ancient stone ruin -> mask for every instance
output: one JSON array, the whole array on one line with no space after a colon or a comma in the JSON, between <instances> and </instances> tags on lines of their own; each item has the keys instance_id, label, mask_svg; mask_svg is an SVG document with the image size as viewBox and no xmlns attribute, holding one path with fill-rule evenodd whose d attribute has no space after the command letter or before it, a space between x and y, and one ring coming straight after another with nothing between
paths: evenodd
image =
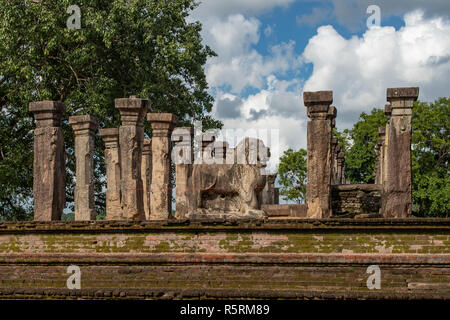
<instances>
[{"instance_id":1,"label":"ancient stone ruin","mask_svg":"<svg viewBox=\"0 0 450 320\"><path fill-rule=\"evenodd\" d=\"M344 155L332 133L337 113L331 91L304 92L304 101L309 119L307 127L307 155L308 179L306 204L279 204L276 175L265 170L271 151L261 140L244 137L233 148L210 131L195 135L192 127L176 127L177 119L173 114L149 112L150 102L136 97L117 99L115 103L121 114L121 125L117 128L101 128L98 133L105 143L106 187L106 220L96 222L93 187L93 143L98 124L90 115L73 115L68 120L75 133L76 178L75 197L75 221L60 221L65 204L65 153L61 122L65 109L64 104L51 101L34 102L29 105L36 120L34 152L34 221L0 223L0 299L292 299L450 299L450 219L411 218L411 109L418 95L418 88L397 88L386 91L389 104L384 109L390 120L385 128L380 128L376 152L375 184L347 184ZM381 285L376 288L370 286L373 266L379 267ZM151 140L144 137L143 122L148 121L152 128ZM176 211L172 210L174 186ZM78 288L71 281L78 277Z\"/></svg>"},{"instance_id":2,"label":"ancient stone ruin","mask_svg":"<svg viewBox=\"0 0 450 320\"><path fill-rule=\"evenodd\" d=\"M389 119L387 126L379 129L379 138L376 148L377 161L375 171L376 180L374 185L348 185L345 176L345 157L332 133L335 123L338 109L331 105L333 101L333 91L303 92L303 98L309 120L307 126L307 191L306 204L292 205L279 204L278 190L275 186L276 174L267 173L265 168L270 156L270 151L260 139L245 138L232 149L225 141L217 141L214 133L195 135L192 127L176 127L178 120L172 113L148 113L151 102L135 97L116 99L115 104L121 115L121 125L117 128L103 128L98 132L105 144L105 156L107 187L106 194L106 220L154 220L212 218L224 217L261 219L273 217L301 217L319 219L334 217L379 216L394 218L403 218L411 216L411 120L413 103L418 97L418 88L391 88L386 90L389 104L385 106L385 112ZM43 221L60 220L65 203L65 158L64 143L60 126L65 107L62 103L51 101L43 101L30 103L30 111L34 113L36 121L35 137L34 182L35 220ZM69 118L75 137L76 176L75 199L75 220L95 220L93 166L94 140L98 124L91 115L76 115ZM144 139L143 123L146 119L152 127L152 139ZM174 187L176 212L172 213L172 193ZM175 187L171 181L171 166L175 168Z\"/></svg>"}]
</instances>

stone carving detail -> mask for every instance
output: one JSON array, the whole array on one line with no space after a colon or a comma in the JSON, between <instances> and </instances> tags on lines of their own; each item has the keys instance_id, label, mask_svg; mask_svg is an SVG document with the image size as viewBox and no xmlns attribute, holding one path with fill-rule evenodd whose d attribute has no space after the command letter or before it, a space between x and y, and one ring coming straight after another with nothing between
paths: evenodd
<instances>
[{"instance_id":1,"label":"stone carving detail","mask_svg":"<svg viewBox=\"0 0 450 320\"><path fill-rule=\"evenodd\" d=\"M237 145L233 164L210 164L206 163L193 165L192 175L189 184L190 197L192 200L189 211L191 216L202 215L211 215L261 218L267 215L260 209L261 201L261 194L266 182L266 177L263 173L267 162L270 156L270 152L260 139L246 138Z\"/></svg>"},{"instance_id":2,"label":"stone carving detail","mask_svg":"<svg viewBox=\"0 0 450 320\"><path fill-rule=\"evenodd\" d=\"M75 221L88 220L96 220L96 215L94 199L93 158L94 153L95 133L98 127L96 119L89 115L81 115L77 116L71 116L68 122L72 125L75 136L76 179L75 194Z\"/></svg>"},{"instance_id":3,"label":"stone carving detail","mask_svg":"<svg viewBox=\"0 0 450 320\"><path fill-rule=\"evenodd\" d=\"M141 169L142 153L144 134L143 123L145 115L150 106L150 101L137 98L133 96L129 98L121 98L115 100L116 107L120 112L122 124L119 128L119 140L121 168L121 203L123 218L130 220L145 220L143 200L143 184L141 176Z\"/></svg>"},{"instance_id":4,"label":"stone carving detail","mask_svg":"<svg viewBox=\"0 0 450 320\"><path fill-rule=\"evenodd\" d=\"M119 128L107 128L105 129L100 129L98 134L102 137L105 144L105 161L107 181L106 202L106 220L120 220L123 218L121 206L121 192L120 188L121 170L120 160L119 139Z\"/></svg>"},{"instance_id":5,"label":"stone carving detail","mask_svg":"<svg viewBox=\"0 0 450 320\"><path fill-rule=\"evenodd\" d=\"M33 113L36 121L36 127L34 131L34 160L33 164L34 178L33 188L34 200L34 220L39 221L45 221L60 220L65 204L65 157L64 140L61 125L61 119L65 112L65 106L62 102L48 101L33 102L29 104L29 111Z\"/></svg>"},{"instance_id":6,"label":"stone carving detail","mask_svg":"<svg viewBox=\"0 0 450 320\"><path fill-rule=\"evenodd\" d=\"M192 173L193 153L193 139L194 131L192 127L178 127L173 132L172 139L176 144L172 153L174 162L176 167L175 169L176 193L176 207L175 218L180 219L186 218L188 214L190 197L189 199L188 180Z\"/></svg>"},{"instance_id":7,"label":"stone carving detail","mask_svg":"<svg viewBox=\"0 0 450 320\"><path fill-rule=\"evenodd\" d=\"M307 124L307 167L308 171L307 198L307 214L308 218L327 218L331 216L331 142L332 126L329 113L330 105L333 100L333 95L332 91L320 91L316 92L303 92L304 103L307 108L307 116L311 119Z\"/></svg>"}]
</instances>

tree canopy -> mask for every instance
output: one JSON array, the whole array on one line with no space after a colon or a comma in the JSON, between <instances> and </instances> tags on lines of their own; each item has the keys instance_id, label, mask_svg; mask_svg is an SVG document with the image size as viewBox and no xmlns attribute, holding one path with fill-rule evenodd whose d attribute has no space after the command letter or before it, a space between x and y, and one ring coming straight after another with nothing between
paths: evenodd
<instances>
[{"instance_id":1,"label":"tree canopy","mask_svg":"<svg viewBox=\"0 0 450 320\"><path fill-rule=\"evenodd\" d=\"M352 183L374 183L375 179L374 173L376 158L375 148L378 138L379 140L378 128L386 125L387 119L383 110L373 108L370 114L361 113L359 121L355 123L351 130L345 130L343 135L338 137L341 147L344 143L347 146L344 148L345 156L345 170L346 178ZM351 142L351 147L349 142L342 142L348 138Z\"/></svg>"},{"instance_id":2,"label":"tree canopy","mask_svg":"<svg viewBox=\"0 0 450 320\"><path fill-rule=\"evenodd\" d=\"M422 216L448 216L450 209L450 172L449 168L450 150L450 98L441 98L431 103L416 101L413 108L411 153L412 161L412 182L413 210L415 215ZM345 153L346 177L353 183L374 183L374 169L376 160L375 145L378 139L378 127L385 126L386 118L382 110L374 108L370 114L362 113L358 122L354 124L352 129L337 133L338 140Z\"/></svg>"},{"instance_id":3,"label":"tree canopy","mask_svg":"<svg viewBox=\"0 0 450 320\"><path fill-rule=\"evenodd\" d=\"M432 103L420 102L416 102L413 109L413 115L412 126L413 130L412 141L413 206L413 210L419 215L424 216L447 216L450 212L450 171L449 167L450 159L450 98L441 98Z\"/></svg>"},{"instance_id":4,"label":"tree canopy","mask_svg":"<svg viewBox=\"0 0 450 320\"><path fill-rule=\"evenodd\" d=\"M152 100L151 112L170 112L176 114L180 120L180 125L187 125L196 120L202 120L204 128L221 127L221 123L208 116L214 99L208 94L204 68L207 58L216 54L207 46L203 46L200 34L201 26L199 22L188 23L186 19L196 5L195 0L81 0L76 2L81 10L81 29L67 29L67 21L70 15L65 11L74 2L70 0L43 0L39 2L25 1L4 1L0 7L0 182L0 218L21 220L31 217L32 208L33 118L28 112L28 105L31 101L54 100L65 102L67 110L63 125L67 154L67 202L73 201L75 163L73 153L73 132L67 122L68 115L90 114L96 117L101 127L115 127L119 125L119 114L114 105L114 99L134 95ZM98 178L104 174L102 139L96 138L96 203L104 207L103 180ZM145 133L150 134L148 124Z\"/></svg>"},{"instance_id":5,"label":"tree canopy","mask_svg":"<svg viewBox=\"0 0 450 320\"><path fill-rule=\"evenodd\" d=\"M290 200L299 203L305 202L306 196L307 161L306 158L307 152L303 149L296 151L289 149L287 149L280 158L280 161L278 169L278 181L281 187L280 193L283 197L284 200Z\"/></svg>"}]
</instances>

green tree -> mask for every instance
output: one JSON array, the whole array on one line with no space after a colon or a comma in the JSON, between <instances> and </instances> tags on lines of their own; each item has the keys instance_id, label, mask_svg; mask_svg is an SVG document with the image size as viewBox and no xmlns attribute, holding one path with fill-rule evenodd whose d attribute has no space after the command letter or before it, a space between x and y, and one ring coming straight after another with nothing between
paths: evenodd
<instances>
[{"instance_id":1,"label":"green tree","mask_svg":"<svg viewBox=\"0 0 450 320\"><path fill-rule=\"evenodd\" d=\"M346 129L341 132L336 129L338 128L333 128L333 137L336 137L338 141L338 145L340 146L340 151L344 152L344 154L348 151L350 147L349 136L349 131L350 130Z\"/></svg>"},{"instance_id":2,"label":"green tree","mask_svg":"<svg viewBox=\"0 0 450 320\"><path fill-rule=\"evenodd\" d=\"M346 150L345 158L346 178L350 180L353 183L374 183L375 180L374 173L376 159L375 146L379 137L378 134L378 128L386 125L387 120L383 110L373 108L370 114L361 113L359 121L355 123L351 130L346 131L351 142L351 146Z\"/></svg>"},{"instance_id":3,"label":"green tree","mask_svg":"<svg viewBox=\"0 0 450 320\"><path fill-rule=\"evenodd\" d=\"M413 128L412 143L412 163L413 185L413 199L414 209L419 216L443 216L448 217L450 210L450 172L449 168L450 156L450 98L441 98L432 103L420 102L416 102L413 109L412 130Z\"/></svg>"},{"instance_id":4,"label":"green tree","mask_svg":"<svg viewBox=\"0 0 450 320\"><path fill-rule=\"evenodd\" d=\"M73 133L67 122L68 115L91 114L98 119L101 127L116 127L119 123L119 114L114 105L114 99L134 95L152 100L152 112L171 112L178 116L181 125L189 125L195 120L202 120L204 128L221 127L221 123L208 116L214 99L208 94L204 68L207 58L216 54L207 46L203 46L200 34L201 26L199 22L187 23L186 18L196 6L195 0L80 0L76 3L81 9L81 29L68 29L65 24L70 15L66 13L67 8L73 4L73 0L43 0L37 3L31 0L3 1L0 7L0 151L0 219L21 219L30 218L32 211L32 168L33 120L28 111L28 103L45 99L64 101L68 110L63 125L67 154L67 202L73 201L75 163L73 153ZM103 180L98 178L104 175L103 146L101 139L96 139L96 201L99 209L104 208ZM145 130L149 136L151 132L147 124Z\"/></svg>"},{"instance_id":5,"label":"green tree","mask_svg":"<svg viewBox=\"0 0 450 320\"><path fill-rule=\"evenodd\" d=\"M418 216L448 216L450 209L450 172L449 168L450 148L450 98L441 98L432 103L417 101L414 105L412 123L412 147L413 209ZM375 165L375 144L378 138L378 127L385 125L385 118L381 110L372 110L370 116L362 112L360 121L355 124L352 130L345 130L341 133L336 131L334 133L340 144L346 151L346 176L354 183L373 183L373 169Z\"/></svg>"},{"instance_id":6,"label":"green tree","mask_svg":"<svg viewBox=\"0 0 450 320\"><path fill-rule=\"evenodd\" d=\"M280 194L282 195L284 200L291 200L302 204L306 198L307 161L306 158L307 154L306 150L302 149L295 151L287 149L280 158L280 162L278 170L278 181L281 186Z\"/></svg>"}]
</instances>

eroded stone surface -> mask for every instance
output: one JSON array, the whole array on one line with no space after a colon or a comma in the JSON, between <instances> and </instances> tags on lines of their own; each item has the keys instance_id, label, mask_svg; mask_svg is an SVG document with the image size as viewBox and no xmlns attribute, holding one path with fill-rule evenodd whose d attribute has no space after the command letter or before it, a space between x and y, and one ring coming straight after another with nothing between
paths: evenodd
<instances>
[{"instance_id":1,"label":"eroded stone surface","mask_svg":"<svg viewBox=\"0 0 450 320\"><path fill-rule=\"evenodd\" d=\"M172 187L170 178L171 156L171 134L175 126L178 121L175 115L168 113L147 113L147 119L152 127L152 166L151 199L150 197L151 209L151 213L150 220L165 220L172 216Z\"/></svg>"},{"instance_id":2,"label":"eroded stone surface","mask_svg":"<svg viewBox=\"0 0 450 320\"><path fill-rule=\"evenodd\" d=\"M151 211L151 190L150 192L152 177L152 139L144 139L142 155L141 175L143 183L143 197L145 217L147 221L150 219Z\"/></svg>"},{"instance_id":3,"label":"eroded stone surface","mask_svg":"<svg viewBox=\"0 0 450 320\"><path fill-rule=\"evenodd\" d=\"M308 218L327 218L331 216L331 142L332 126L329 111L330 105L332 102L332 91L319 91L317 92L304 92L303 96L308 116L311 120L307 124L307 166L308 170L307 199L307 214Z\"/></svg>"},{"instance_id":4,"label":"eroded stone surface","mask_svg":"<svg viewBox=\"0 0 450 320\"><path fill-rule=\"evenodd\" d=\"M189 202L190 200L188 186L188 180L192 173L193 153L193 145L194 131L192 127L177 127L173 132L172 137L172 141L176 143L173 152L173 156L175 165L176 175L175 182L176 180L176 207L175 218L180 219L187 217L189 208Z\"/></svg>"},{"instance_id":5,"label":"eroded stone surface","mask_svg":"<svg viewBox=\"0 0 450 320\"><path fill-rule=\"evenodd\" d=\"M383 192L382 211L384 217L403 218L411 216L412 212L412 185L411 162L411 137L412 131L411 124L413 103L418 99L419 88L389 88L387 91L387 99L391 104L391 115L386 132L387 132L386 160L387 172L386 180L383 183Z\"/></svg>"},{"instance_id":6,"label":"eroded stone surface","mask_svg":"<svg viewBox=\"0 0 450 320\"><path fill-rule=\"evenodd\" d=\"M100 129L98 134L102 137L105 144L105 161L107 180L106 203L106 220L122 220L122 212L120 198L121 200L120 181L120 162L119 139L119 128L107 128L105 129Z\"/></svg>"},{"instance_id":7,"label":"eroded stone surface","mask_svg":"<svg viewBox=\"0 0 450 320\"><path fill-rule=\"evenodd\" d=\"M48 101L31 102L29 106L29 111L33 113L36 121L36 127L34 131L34 160L33 164L34 178L33 186L34 202L34 220L39 221L43 221L60 220L65 204L65 157L64 140L61 125L61 119L65 112L65 106L62 102Z\"/></svg>"},{"instance_id":8,"label":"eroded stone surface","mask_svg":"<svg viewBox=\"0 0 450 320\"><path fill-rule=\"evenodd\" d=\"M143 184L141 176L141 169L142 151L144 135L143 123L145 114L150 106L150 101L141 99L135 97L115 99L116 108L120 110L122 124L119 128L119 140L121 168L121 203L123 218L133 220L145 220L143 200Z\"/></svg>"},{"instance_id":9,"label":"eroded stone surface","mask_svg":"<svg viewBox=\"0 0 450 320\"><path fill-rule=\"evenodd\" d=\"M256 218L266 217L266 214L260 209L261 201L261 194L266 182L266 176L263 171L270 156L270 151L266 148L261 140L252 138L246 138L241 141L236 148L235 157L236 161L232 164L194 164L193 169L192 176L189 182L189 186L190 196L192 200L189 212L190 216L195 215L224 215L240 217L246 216Z\"/></svg>"},{"instance_id":10,"label":"eroded stone surface","mask_svg":"<svg viewBox=\"0 0 450 320\"><path fill-rule=\"evenodd\" d=\"M275 193L275 187L274 187L277 174L270 174L266 176L266 183L263 190L261 194L261 204L264 205L269 205L276 204Z\"/></svg>"},{"instance_id":11,"label":"eroded stone surface","mask_svg":"<svg viewBox=\"0 0 450 320\"><path fill-rule=\"evenodd\" d=\"M93 161L94 149L94 136L98 126L98 124L95 118L89 115L80 115L78 116L72 116L69 118L69 122L72 126L75 136L76 177L75 196L75 220L96 220L96 215L94 197Z\"/></svg>"}]
</instances>

